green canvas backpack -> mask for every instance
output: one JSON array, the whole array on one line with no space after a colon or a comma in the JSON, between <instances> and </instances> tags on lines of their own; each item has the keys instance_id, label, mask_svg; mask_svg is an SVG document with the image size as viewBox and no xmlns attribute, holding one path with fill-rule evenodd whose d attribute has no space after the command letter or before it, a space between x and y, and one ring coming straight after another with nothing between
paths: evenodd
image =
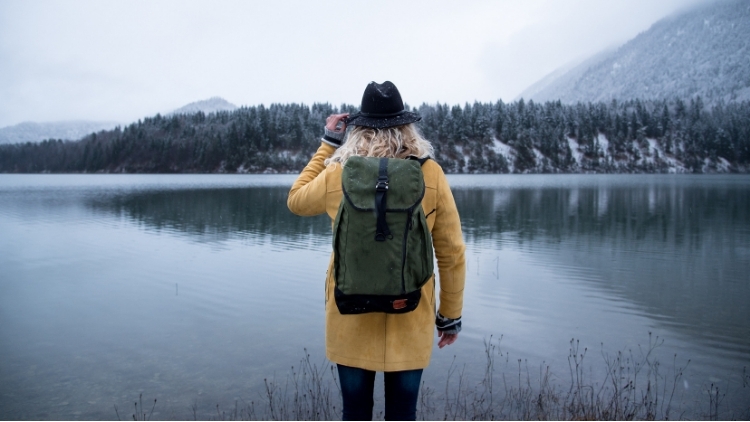
<instances>
[{"instance_id":1,"label":"green canvas backpack","mask_svg":"<svg viewBox=\"0 0 750 422\"><path fill-rule=\"evenodd\" d=\"M433 274L433 251L432 240L421 203L425 190L424 180L421 166L426 160L396 159L353 156L346 161L342 174L343 197L334 223L333 236L335 290L334 295L338 309L343 314L357 314L371 312L405 313L415 310L421 297L421 288Z\"/></svg>"}]
</instances>

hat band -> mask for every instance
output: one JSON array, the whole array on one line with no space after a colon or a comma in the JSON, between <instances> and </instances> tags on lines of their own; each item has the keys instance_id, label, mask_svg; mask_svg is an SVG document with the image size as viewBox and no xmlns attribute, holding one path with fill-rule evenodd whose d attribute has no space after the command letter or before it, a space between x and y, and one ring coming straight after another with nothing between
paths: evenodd
<instances>
[{"instance_id":1,"label":"hat band","mask_svg":"<svg viewBox=\"0 0 750 422\"><path fill-rule=\"evenodd\" d=\"M373 113L359 112L358 115L363 117L374 118L386 118L399 116L407 112L405 111L407 110L403 110L393 113Z\"/></svg>"}]
</instances>

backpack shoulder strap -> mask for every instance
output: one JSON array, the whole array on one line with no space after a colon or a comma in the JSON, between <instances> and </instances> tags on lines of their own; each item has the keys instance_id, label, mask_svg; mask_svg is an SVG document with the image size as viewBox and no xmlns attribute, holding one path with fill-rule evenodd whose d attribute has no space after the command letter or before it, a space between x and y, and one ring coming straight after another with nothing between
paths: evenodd
<instances>
[{"instance_id":1,"label":"backpack shoulder strap","mask_svg":"<svg viewBox=\"0 0 750 422\"><path fill-rule=\"evenodd\" d=\"M422 166L423 166L425 162L429 160L431 158L428 156L421 158L414 156L409 156L408 159L414 160L419 162L421 167Z\"/></svg>"}]
</instances>

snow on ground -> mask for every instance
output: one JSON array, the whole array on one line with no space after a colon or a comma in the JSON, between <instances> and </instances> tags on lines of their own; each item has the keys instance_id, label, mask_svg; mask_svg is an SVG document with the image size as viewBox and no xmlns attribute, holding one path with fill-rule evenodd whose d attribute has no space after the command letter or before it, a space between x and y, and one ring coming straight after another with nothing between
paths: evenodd
<instances>
[{"instance_id":1,"label":"snow on ground","mask_svg":"<svg viewBox=\"0 0 750 422\"><path fill-rule=\"evenodd\" d=\"M647 138L649 146L649 152L651 156L652 163L658 152L658 156L661 161L667 164L669 173L683 173L687 172L686 168L684 167L683 163L676 159L672 156L664 152L657 140L651 138Z\"/></svg>"},{"instance_id":2,"label":"snow on ground","mask_svg":"<svg viewBox=\"0 0 750 422\"><path fill-rule=\"evenodd\" d=\"M718 157L717 161L716 162L716 171L721 172L730 172L731 163L729 161L722 157Z\"/></svg>"},{"instance_id":3,"label":"snow on ground","mask_svg":"<svg viewBox=\"0 0 750 422\"><path fill-rule=\"evenodd\" d=\"M569 137L567 137L568 144L571 151L574 159L577 165L580 166L582 161L583 155L583 154L580 150L578 142L574 139Z\"/></svg>"},{"instance_id":4,"label":"snow on ground","mask_svg":"<svg viewBox=\"0 0 750 422\"><path fill-rule=\"evenodd\" d=\"M515 152L512 147L511 147L495 138L493 140L493 150L498 154L503 156L508 166L509 173L515 173L514 163L515 165Z\"/></svg>"},{"instance_id":5,"label":"snow on ground","mask_svg":"<svg viewBox=\"0 0 750 422\"><path fill-rule=\"evenodd\" d=\"M659 171L666 171L670 173L684 173L689 172L682 161L675 159L674 155L665 153L661 145L656 139L646 138L646 145L642 146L637 140L631 141L633 149L639 152L640 158L635 161L630 153L625 153L625 158L620 155L615 160L610 151L610 142L603 133L598 133L596 140L600 149L600 153L603 157L604 161L622 169L629 169L632 164L642 168L649 168ZM508 165L509 172L515 173L516 150L511 146L494 138L492 149L496 153L504 157ZM727 160L720 157L715 161L706 158L703 168L703 172L728 172L732 170L732 164ZM575 138L567 137L567 141L576 165L580 168L587 164L580 146ZM545 157L536 147L532 149L535 158L537 171L542 170ZM680 143L675 146L675 152L685 147ZM466 155L464 163L464 171L467 171L468 163Z\"/></svg>"},{"instance_id":6,"label":"snow on ground","mask_svg":"<svg viewBox=\"0 0 750 422\"><path fill-rule=\"evenodd\" d=\"M732 165L729 161L722 157L717 157L716 161L708 157L707 156L703 161L702 173L730 173Z\"/></svg>"},{"instance_id":7,"label":"snow on ground","mask_svg":"<svg viewBox=\"0 0 750 422\"><path fill-rule=\"evenodd\" d=\"M609 142L605 135L602 133L597 134L597 138L601 151L603 154L605 158L610 157L609 148Z\"/></svg>"},{"instance_id":8,"label":"snow on ground","mask_svg":"<svg viewBox=\"0 0 750 422\"><path fill-rule=\"evenodd\" d=\"M536 148L532 148L533 152L535 156L535 160L537 169L541 169L543 166L544 160L546 157Z\"/></svg>"},{"instance_id":9,"label":"snow on ground","mask_svg":"<svg viewBox=\"0 0 750 422\"><path fill-rule=\"evenodd\" d=\"M651 157L655 157L655 156L658 151L659 156L663 156L663 152L660 147L656 139L648 138L646 139L649 145L648 150L649 150L649 154Z\"/></svg>"},{"instance_id":10,"label":"snow on ground","mask_svg":"<svg viewBox=\"0 0 750 422\"><path fill-rule=\"evenodd\" d=\"M635 163L640 166L649 165L654 165L654 154L652 150L652 144L650 139L647 139L649 145L646 149L646 151L643 150L637 140L632 140L631 143L633 150L638 151L640 156L639 160L635 160Z\"/></svg>"},{"instance_id":11,"label":"snow on ground","mask_svg":"<svg viewBox=\"0 0 750 422\"><path fill-rule=\"evenodd\" d=\"M644 152L642 148L641 149L638 141L634 140L632 142L633 148L638 149L641 153L640 164L647 164L654 165L654 145L651 139L647 139L648 146Z\"/></svg>"}]
</instances>

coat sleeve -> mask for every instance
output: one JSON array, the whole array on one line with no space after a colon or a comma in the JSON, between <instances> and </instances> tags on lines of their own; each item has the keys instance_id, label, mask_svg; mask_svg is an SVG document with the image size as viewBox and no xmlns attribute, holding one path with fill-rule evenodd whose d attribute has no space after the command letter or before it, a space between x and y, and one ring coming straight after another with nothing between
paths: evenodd
<instances>
[{"instance_id":1,"label":"coat sleeve","mask_svg":"<svg viewBox=\"0 0 750 422\"><path fill-rule=\"evenodd\" d=\"M460 317L462 313L464 287L466 274L465 259L465 249L459 216L455 202L447 180L441 170L438 179L436 205L436 215L432 233L434 247L438 265L440 290L439 294L440 300L439 311L443 316L454 319Z\"/></svg>"},{"instance_id":2,"label":"coat sleeve","mask_svg":"<svg viewBox=\"0 0 750 422\"><path fill-rule=\"evenodd\" d=\"M288 196L287 204L290 211L297 215L304 216L312 216L322 214L326 212L326 199L325 160L333 154L335 148L325 143L321 143L319 148L293 184Z\"/></svg>"}]
</instances>

